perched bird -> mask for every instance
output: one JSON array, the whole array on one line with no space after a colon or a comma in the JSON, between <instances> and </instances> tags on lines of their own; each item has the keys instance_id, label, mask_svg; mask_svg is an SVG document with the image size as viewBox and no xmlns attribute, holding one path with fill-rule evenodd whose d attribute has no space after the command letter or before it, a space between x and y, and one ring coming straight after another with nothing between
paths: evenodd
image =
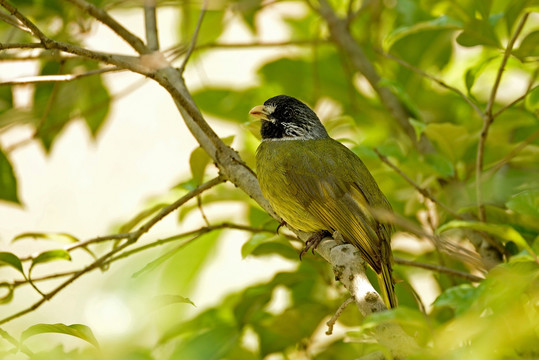
<instances>
[{"instance_id":1,"label":"perched bird","mask_svg":"<svg viewBox=\"0 0 539 360\"><path fill-rule=\"evenodd\" d=\"M337 231L345 241L355 246L360 252L363 258L377 274L383 300L388 308L396 307L397 303L392 276L392 255L390 245L392 226L378 221L371 213L371 209L391 210L391 206L366 167L357 155L340 143L330 137L315 112L302 102L290 96L280 95L269 99L262 105L256 106L250 111L250 115L261 120L261 133L262 141L257 150L256 157L257 174L262 192L278 215L291 227L304 232L314 233L307 242L302 254L311 247L315 248L325 236L333 234Z\"/></svg>"}]
</instances>

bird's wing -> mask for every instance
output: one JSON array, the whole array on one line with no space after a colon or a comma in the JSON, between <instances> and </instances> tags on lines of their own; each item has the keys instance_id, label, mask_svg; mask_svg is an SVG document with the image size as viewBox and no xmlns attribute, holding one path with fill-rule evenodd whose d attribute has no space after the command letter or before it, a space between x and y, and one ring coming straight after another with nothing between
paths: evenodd
<instances>
[{"instance_id":1,"label":"bird's wing","mask_svg":"<svg viewBox=\"0 0 539 360\"><path fill-rule=\"evenodd\" d=\"M286 175L289 180L290 191L296 194L296 199L302 199L304 208L313 216L317 218L329 229L339 231L345 240L356 246L361 252L365 260L378 274L381 270L380 265L381 261L386 259L387 254L383 251L381 242L389 242L390 228L386 229L371 214L368 208L382 206L386 208L390 208L389 204L379 189L374 180L359 158L348 149L336 141L326 138L326 144L320 143L306 145L301 153L305 154L303 159L297 157L288 159L291 163L286 168ZM323 155L331 150L331 156Z\"/></svg>"}]
</instances>

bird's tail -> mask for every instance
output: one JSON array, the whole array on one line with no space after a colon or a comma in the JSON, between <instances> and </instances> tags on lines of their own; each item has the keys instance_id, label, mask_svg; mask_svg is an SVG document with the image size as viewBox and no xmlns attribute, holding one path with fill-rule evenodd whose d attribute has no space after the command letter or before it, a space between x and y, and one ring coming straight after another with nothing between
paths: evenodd
<instances>
[{"instance_id":1,"label":"bird's tail","mask_svg":"<svg viewBox=\"0 0 539 360\"><path fill-rule=\"evenodd\" d=\"M391 269L391 265L389 264L381 263L381 272L377 276L378 281L380 288L382 298L388 309L393 308L397 306L397 300L395 292L394 287L393 279L391 274L392 270Z\"/></svg>"}]
</instances>

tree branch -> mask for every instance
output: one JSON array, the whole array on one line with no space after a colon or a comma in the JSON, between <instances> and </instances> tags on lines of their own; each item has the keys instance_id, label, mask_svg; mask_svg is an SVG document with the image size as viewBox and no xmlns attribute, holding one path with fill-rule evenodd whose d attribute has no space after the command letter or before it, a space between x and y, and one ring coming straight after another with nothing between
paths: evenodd
<instances>
[{"instance_id":1,"label":"tree branch","mask_svg":"<svg viewBox=\"0 0 539 360\"><path fill-rule=\"evenodd\" d=\"M199 16L197 22L191 41L186 54L183 62L179 69L180 74L183 75L187 63L189 59L192 54L196 44L198 36L206 10L207 6L207 0L203 0L203 2Z\"/></svg>"},{"instance_id":2,"label":"tree branch","mask_svg":"<svg viewBox=\"0 0 539 360\"><path fill-rule=\"evenodd\" d=\"M113 72L126 70L118 67L108 67L110 68L105 68L93 70L84 73L76 74L49 75L32 76L24 77L10 81L0 82L0 86L11 85L24 85L40 83L49 82L67 82L90 76L97 75L109 72Z\"/></svg>"},{"instance_id":3,"label":"tree branch","mask_svg":"<svg viewBox=\"0 0 539 360\"><path fill-rule=\"evenodd\" d=\"M145 29L148 48L151 51L155 51L159 50L159 43L157 23L156 14L156 0L144 0Z\"/></svg>"},{"instance_id":4,"label":"tree branch","mask_svg":"<svg viewBox=\"0 0 539 360\"><path fill-rule=\"evenodd\" d=\"M380 98L381 102L393 116L412 142L415 145L422 151L430 151L432 146L426 137L422 136L418 144L415 132L408 119L409 117L408 113L399 100L391 91L389 88L380 85L381 78L368 58L348 30L346 23L346 19L340 19L335 13L329 4L326 0L320 0L320 6L317 10L327 23L331 37L337 45L349 58L356 70L363 74Z\"/></svg>"},{"instance_id":5,"label":"tree branch","mask_svg":"<svg viewBox=\"0 0 539 360\"><path fill-rule=\"evenodd\" d=\"M391 162L389 160L387 157L380 153L378 149L374 148L375 153L377 154L379 158L396 172L413 187L423 196L439 206L452 216L458 219L462 219L464 218L446 205L442 203L438 200L432 195L430 193L427 189L421 187L417 184L403 172L395 165Z\"/></svg>"},{"instance_id":6,"label":"tree branch","mask_svg":"<svg viewBox=\"0 0 539 360\"><path fill-rule=\"evenodd\" d=\"M463 92L456 88L435 77L416 67L408 63L403 60L381 50L378 50L378 52L387 58L395 61L401 65L426 78L433 81L442 87L454 92L457 94L467 102L479 116L483 117L484 115L483 111L467 96Z\"/></svg>"},{"instance_id":7,"label":"tree branch","mask_svg":"<svg viewBox=\"0 0 539 360\"><path fill-rule=\"evenodd\" d=\"M139 238L153 227L157 222L189 200L195 197L204 191L209 189L214 186L223 182L224 180L220 175L194 189L172 204L163 209L137 230L130 233L125 242L114 248L110 251L106 253L84 268L74 273L70 278L66 280L50 292L44 295L43 298L36 302L32 305L18 312L0 320L0 325L8 322L35 310L41 306L45 301L49 300L66 287L83 275L97 268L101 267L116 254L135 243Z\"/></svg>"},{"instance_id":8,"label":"tree branch","mask_svg":"<svg viewBox=\"0 0 539 360\"><path fill-rule=\"evenodd\" d=\"M152 52L144 43L141 39L129 31L108 14L107 12L84 0L66 0L92 16L104 24L108 27L123 39L135 50L140 54L148 54Z\"/></svg>"},{"instance_id":9,"label":"tree branch","mask_svg":"<svg viewBox=\"0 0 539 360\"><path fill-rule=\"evenodd\" d=\"M357 249L351 244L338 245L336 241L332 239L324 239L319 245L316 250L323 258L331 264L336 277L347 289L353 297L360 312L365 316L370 314L387 310L383 301L371 284L365 273L364 263ZM404 332L400 326L394 323L389 322L378 326L374 329L374 335L379 343L390 350L395 359L399 359L404 358L418 349L418 345L414 339Z\"/></svg>"},{"instance_id":10,"label":"tree branch","mask_svg":"<svg viewBox=\"0 0 539 360\"><path fill-rule=\"evenodd\" d=\"M515 42L523 28L530 13L525 13L521 19L513 35L510 39L507 45L492 89L490 95L483 117L483 126L480 135L477 151L475 173L476 171L476 198L478 209L478 216L480 221L485 222L486 218L485 208L483 203L482 186L482 176L485 144L488 136L489 129L494 120L494 117L492 112L497 93L505 67L510 56Z\"/></svg>"},{"instance_id":11,"label":"tree branch","mask_svg":"<svg viewBox=\"0 0 539 360\"><path fill-rule=\"evenodd\" d=\"M480 282L484 280L484 278L468 273L442 266L433 264L423 263L396 257L394 258L394 262L401 265L421 268L438 272L453 276L459 277L472 282Z\"/></svg>"}]
</instances>

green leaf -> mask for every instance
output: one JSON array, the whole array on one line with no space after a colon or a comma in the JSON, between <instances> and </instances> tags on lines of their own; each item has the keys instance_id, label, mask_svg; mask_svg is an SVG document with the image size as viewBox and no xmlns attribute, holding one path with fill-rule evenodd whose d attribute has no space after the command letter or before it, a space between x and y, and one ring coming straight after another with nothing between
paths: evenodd
<instances>
[{"instance_id":1,"label":"green leaf","mask_svg":"<svg viewBox=\"0 0 539 360\"><path fill-rule=\"evenodd\" d=\"M189 160L191 171L195 184L199 185L202 183L205 172L205 170L211 159L204 149L201 147L197 147L191 154Z\"/></svg>"},{"instance_id":2,"label":"green leaf","mask_svg":"<svg viewBox=\"0 0 539 360\"><path fill-rule=\"evenodd\" d=\"M522 248L526 249L531 255L536 256L533 250L519 232L518 232L512 227L508 225L495 224L471 221L453 220L441 226L437 229L438 234L447 230L457 228L463 228L481 231L494 235L504 240L504 242L512 241Z\"/></svg>"},{"instance_id":3,"label":"green leaf","mask_svg":"<svg viewBox=\"0 0 539 360\"><path fill-rule=\"evenodd\" d=\"M539 190L528 190L515 195L507 202L506 201L506 206L510 209L521 214L533 216L539 219Z\"/></svg>"},{"instance_id":4,"label":"green leaf","mask_svg":"<svg viewBox=\"0 0 539 360\"><path fill-rule=\"evenodd\" d=\"M0 200L4 200L18 204L21 204L17 194L17 180L13 171L12 165L10 163L8 159L5 155L0 148Z\"/></svg>"},{"instance_id":5,"label":"green leaf","mask_svg":"<svg viewBox=\"0 0 539 360\"><path fill-rule=\"evenodd\" d=\"M454 310L457 316L468 310L478 297L479 293L477 290L477 288L469 284L461 284L461 285L454 287L448 289L438 296L438 298L434 301L433 306L439 308L448 307Z\"/></svg>"},{"instance_id":6,"label":"green leaf","mask_svg":"<svg viewBox=\"0 0 539 360\"><path fill-rule=\"evenodd\" d=\"M531 57L539 57L539 30L535 30L526 35L522 41L517 49L513 51L514 55L520 58Z\"/></svg>"},{"instance_id":7,"label":"green leaf","mask_svg":"<svg viewBox=\"0 0 539 360\"><path fill-rule=\"evenodd\" d=\"M100 347L92 331L88 326L81 324L77 324L67 325L58 323L56 324L37 324L30 327L23 332L21 336L21 341L24 341L29 338L36 335L47 333L59 333L76 337L83 340L88 342L96 347Z\"/></svg>"},{"instance_id":8,"label":"green leaf","mask_svg":"<svg viewBox=\"0 0 539 360\"><path fill-rule=\"evenodd\" d=\"M453 165L451 161L446 157L441 154L437 153L428 153L425 157L428 164L437 172L444 177L453 177L455 174L455 170Z\"/></svg>"},{"instance_id":9,"label":"green leaf","mask_svg":"<svg viewBox=\"0 0 539 360\"><path fill-rule=\"evenodd\" d=\"M0 252L0 267L3 266L9 266L15 269L20 272L24 277L24 271L23 269L21 260L14 254L9 252Z\"/></svg>"},{"instance_id":10,"label":"green leaf","mask_svg":"<svg viewBox=\"0 0 539 360\"><path fill-rule=\"evenodd\" d=\"M31 232L27 232L16 236L12 241L13 242L27 238L40 239L48 240L63 243L75 243L81 241L73 235L66 233L51 233Z\"/></svg>"},{"instance_id":11,"label":"green leaf","mask_svg":"<svg viewBox=\"0 0 539 360\"><path fill-rule=\"evenodd\" d=\"M242 258L246 258L249 254L250 256L254 250L261 245L265 243L271 242L276 240L280 236L267 233L258 233L253 235L250 239L243 244L241 251Z\"/></svg>"},{"instance_id":12,"label":"green leaf","mask_svg":"<svg viewBox=\"0 0 539 360\"><path fill-rule=\"evenodd\" d=\"M464 31L460 33L456 39L457 43L465 47L482 46L492 47L497 48L501 48L501 44L491 23L487 20L472 19L469 23L466 24Z\"/></svg>"},{"instance_id":13,"label":"green leaf","mask_svg":"<svg viewBox=\"0 0 539 360\"><path fill-rule=\"evenodd\" d=\"M71 261L71 257L68 251L63 249L53 249L55 250L51 250L45 251L41 253L36 257L32 260L31 267L32 268L36 265L49 262L60 260L67 260Z\"/></svg>"},{"instance_id":14,"label":"green leaf","mask_svg":"<svg viewBox=\"0 0 539 360\"><path fill-rule=\"evenodd\" d=\"M12 301L14 293L14 289L13 285L7 282L4 282L0 283L0 305L5 304L6 304ZM7 292L3 294L1 289L3 288L7 288Z\"/></svg>"},{"instance_id":15,"label":"green leaf","mask_svg":"<svg viewBox=\"0 0 539 360\"><path fill-rule=\"evenodd\" d=\"M417 22L412 24L408 26L403 26L398 28L394 30L384 39L383 44L384 49L388 50L392 47L394 43L407 36L418 33L428 31L444 29L452 29L454 30L462 28L462 23L458 20L452 18L446 15L444 15L437 18L430 20L421 22Z\"/></svg>"},{"instance_id":16,"label":"green leaf","mask_svg":"<svg viewBox=\"0 0 539 360\"><path fill-rule=\"evenodd\" d=\"M132 277L135 278L141 275L152 271L156 269L163 263L169 259L185 246L186 245L182 244L166 252L162 255L146 264L144 267L133 274Z\"/></svg>"},{"instance_id":17,"label":"green leaf","mask_svg":"<svg viewBox=\"0 0 539 360\"><path fill-rule=\"evenodd\" d=\"M234 326L229 326L224 325L200 332L194 336L188 337L177 346L171 358L172 359L206 360L216 360L226 358L226 354L231 350L238 340L239 336L238 328Z\"/></svg>"},{"instance_id":18,"label":"green leaf","mask_svg":"<svg viewBox=\"0 0 539 360\"><path fill-rule=\"evenodd\" d=\"M77 117L83 118L94 136L95 136L107 116L110 105L110 96L100 76L94 75L67 82L45 83L39 83L35 86L33 111L36 130L38 135L46 150L49 151L55 139L69 121ZM96 62L78 59L72 59L66 62L48 61L43 64L40 75L72 74L79 74L99 69Z\"/></svg>"},{"instance_id":19,"label":"green leaf","mask_svg":"<svg viewBox=\"0 0 539 360\"><path fill-rule=\"evenodd\" d=\"M465 126L449 123L429 123L424 130L428 138L432 140L441 152L446 155L454 165L463 156L469 145L474 139Z\"/></svg>"},{"instance_id":20,"label":"green leaf","mask_svg":"<svg viewBox=\"0 0 539 360\"><path fill-rule=\"evenodd\" d=\"M156 296L153 298L153 302L155 305L155 307L159 308L178 303L185 303L190 304L196 307L196 305L188 298L182 296L176 295L158 295L160 296Z\"/></svg>"},{"instance_id":21,"label":"green leaf","mask_svg":"<svg viewBox=\"0 0 539 360\"><path fill-rule=\"evenodd\" d=\"M427 125L424 122L420 121L410 118L409 121L412 126L414 130L416 135L416 139L419 141L421 136L425 129Z\"/></svg>"},{"instance_id":22,"label":"green leaf","mask_svg":"<svg viewBox=\"0 0 539 360\"><path fill-rule=\"evenodd\" d=\"M532 112L538 111L536 110L539 109L539 86L536 86L527 94L525 100L525 104L526 108Z\"/></svg>"}]
</instances>

